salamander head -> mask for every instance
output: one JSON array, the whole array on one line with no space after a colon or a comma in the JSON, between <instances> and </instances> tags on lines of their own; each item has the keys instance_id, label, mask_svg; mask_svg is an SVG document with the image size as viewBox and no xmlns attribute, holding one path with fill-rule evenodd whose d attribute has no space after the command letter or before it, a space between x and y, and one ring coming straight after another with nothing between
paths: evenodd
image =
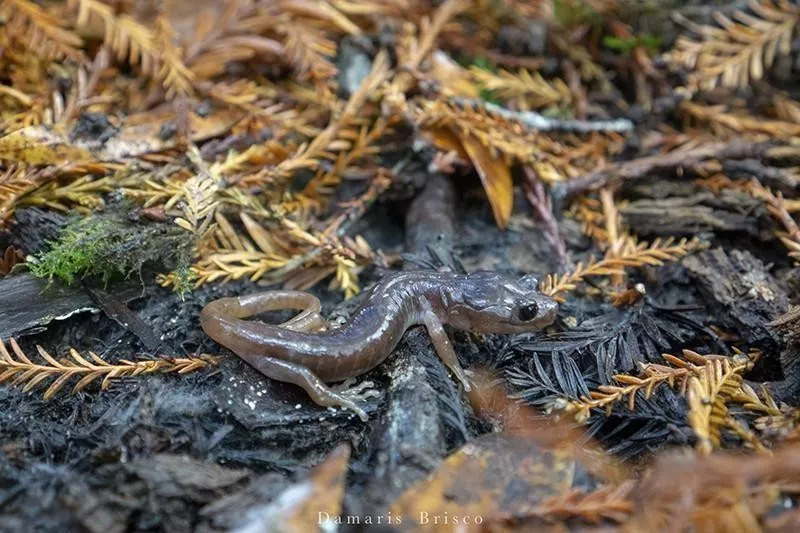
<instances>
[{"instance_id":1,"label":"salamander head","mask_svg":"<svg viewBox=\"0 0 800 533\"><path fill-rule=\"evenodd\" d=\"M518 333L534 331L552 324L556 316L558 305L553 299L539 292L537 280L531 276L515 279L501 273L490 271L478 271L462 278L457 282L440 291L447 322L455 328L483 333Z\"/></svg>"}]
</instances>

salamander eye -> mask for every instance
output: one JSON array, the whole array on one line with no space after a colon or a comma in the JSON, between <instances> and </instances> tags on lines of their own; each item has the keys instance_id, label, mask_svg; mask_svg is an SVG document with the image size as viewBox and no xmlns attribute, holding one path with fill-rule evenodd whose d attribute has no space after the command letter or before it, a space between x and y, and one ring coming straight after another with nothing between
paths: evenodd
<instances>
[{"instance_id":1,"label":"salamander eye","mask_svg":"<svg viewBox=\"0 0 800 533\"><path fill-rule=\"evenodd\" d=\"M524 322L529 321L537 317L539 309L538 305L534 302L523 305L519 310L518 316L520 320Z\"/></svg>"}]
</instances>

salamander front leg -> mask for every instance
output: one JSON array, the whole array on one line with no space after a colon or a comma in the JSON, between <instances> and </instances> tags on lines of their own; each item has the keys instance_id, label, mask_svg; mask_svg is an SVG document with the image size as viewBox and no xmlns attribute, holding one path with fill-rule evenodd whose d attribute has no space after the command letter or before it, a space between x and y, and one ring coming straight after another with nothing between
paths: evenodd
<instances>
[{"instance_id":1,"label":"salamander front leg","mask_svg":"<svg viewBox=\"0 0 800 533\"><path fill-rule=\"evenodd\" d=\"M315 403L322 406L336 406L348 408L355 412L365 423L368 419L366 412L357 405L353 399L361 397L356 390L352 395L346 391L338 392L333 390L326 385L308 368L272 357L236 354L245 361L267 377L280 381L294 384L303 388Z\"/></svg>"},{"instance_id":2,"label":"salamander front leg","mask_svg":"<svg viewBox=\"0 0 800 533\"><path fill-rule=\"evenodd\" d=\"M435 314L427 300L423 299L422 303L424 311L423 316L424 323L431 338L437 354L442 361L453 373L463 386L465 391L469 392L471 389L466 373L460 365L448 336L441 322Z\"/></svg>"}]
</instances>

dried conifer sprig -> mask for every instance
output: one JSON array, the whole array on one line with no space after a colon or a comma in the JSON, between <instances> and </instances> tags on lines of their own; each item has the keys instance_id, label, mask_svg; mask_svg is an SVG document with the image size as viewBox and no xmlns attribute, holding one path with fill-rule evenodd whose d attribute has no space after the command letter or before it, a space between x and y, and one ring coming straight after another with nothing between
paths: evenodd
<instances>
[{"instance_id":1,"label":"dried conifer sprig","mask_svg":"<svg viewBox=\"0 0 800 533\"><path fill-rule=\"evenodd\" d=\"M64 212L71 210L87 214L98 208L102 208L104 204L103 195L113 190L114 186L113 178L107 177L96 179L92 176L84 176L75 180L62 183L56 180L52 180L26 194L17 200L16 207L22 207L29 206L44 207Z\"/></svg>"},{"instance_id":2,"label":"dried conifer sprig","mask_svg":"<svg viewBox=\"0 0 800 533\"><path fill-rule=\"evenodd\" d=\"M121 360L116 363L108 363L93 352L88 352L88 358L83 356L77 350L70 349L68 357L57 360L41 347L37 346L38 355L45 361L39 363L35 362L24 353L15 340L12 338L8 340L10 351L0 339L0 382L22 387L23 392L28 392L40 385L50 382L44 393L44 399L48 400L64 388L69 381L75 378L79 378L72 388L72 393L78 392L95 382L100 381L100 390L107 390L115 379L134 377L156 373L169 373L186 374L202 368L218 364L218 357L204 354L182 358L167 358L135 361Z\"/></svg>"},{"instance_id":3,"label":"dried conifer sprig","mask_svg":"<svg viewBox=\"0 0 800 533\"><path fill-rule=\"evenodd\" d=\"M636 245L636 238L628 232L623 223L622 217L613 198L613 193L610 188L606 187L601 189L599 193L600 199L584 197L575 202L571 210L583 224L583 232L592 238L600 250L606 253L605 258L619 257L624 251ZM614 286L621 286L624 277L617 274L611 276Z\"/></svg>"},{"instance_id":4,"label":"dried conifer sprig","mask_svg":"<svg viewBox=\"0 0 800 533\"><path fill-rule=\"evenodd\" d=\"M481 144L488 148L493 158L502 157L509 164L514 162L531 163L538 161L538 147L543 138L520 121L491 112L486 106L470 100L448 98L422 101L419 106L412 108L412 114L417 126L424 130L435 130L445 128L453 128L462 135L470 135L479 140Z\"/></svg>"},{"instance_id":5,"label":"dried conifer sprig","mask_svg":"<svg viewBox=\"0 0 800 533\"><path fill-rule=\"evenodd\" d=\"M346 205L344 211L328 222L324 231L312 232L285 217L276 222L266 220L260 223L242 211L238 214L247 235L240 235L232 223L220 213L216 214L217 227L213 233L213 240L210 246L202 251L200 260L192 267L197 286L214 281L227 281L244 278L256 280L267 278L273 281L282 281L302 267L324 267L328 274L335 273L339 288L349 296L358 292L357 271L375 258L375 254L363 239L350 240L342 239L348 227L363 214L364 210L389 186L390 180L383 171L379 171L368 189L358 198ZM174 275L160 277L160 283L164 286L172 286L176 280Z\"/></svg>"},{"instance_id":6,"label":"dried conifer sprig","mask_svg":"<svg viewBox=\"0 0 800 533\"><path fill-rule=\"evenodd\" d=\"M637 394L646 400L650 398L658 387L662 384L667 384L670 388L674 388L685 394L688 381L693 372L694 366L670 354L663 354L664 358L671 366L652 363L643 365L639 376L633 376L626 374L617 374L613 379L620 385L602 385L590 392L590 396L581 398L573 401L560 402L552 407L574 414L574 418L581 423L588 421L592 410L603 410L608 416L615 405L625 401L629 410L635 410Z\"/></svg>"},{"instance_id":7,"label":"dried conifer sprig","mask_svg":"<svg viewBox=\"0 0 800 533\"><path fill-rule=\"evenodd\" d=\"M589 492L577 489L569 490L562 494L544 499L540 502L529 506L524 506L511 515L505 516L488 516L488 521L502 520L509 521L528 519L533 518L553 522L569 519L576 519L595 524L607 521L623 523L629 518L634 509L631 493L635 487L635 482L630 479L618 485L601 486Z\"/></svg>"},{"instance_id":8,"label":"dried conifer sprig","mask_svg":"<svg viewBox=\"0 0 800 533\"><path fill-rule=\"evenodd\" d=\"M784 228L785 232L778 235L781 241L788 250L788 255L796 261L800 261L800 229L794 219L789 212L787 208L786 201L781 193L775 194L768 188L763 185L757 180L753 179L749 184L748 190L755 197L764 201L770 213Z\"/></svg>"},{"instance_id":9,"label":"dried conifer sprig","mask_svg":"<svg viewBox=\"0 0 800 533\"><path fill-rule=\"evenodd\" d=\"M676 242L672 237L664 240L658 239L649 244L645 242L639 243L629 241L617 256L606 255L603 259L597 260L593 258L587 263L578 263L572 272L565 274L548 274L539 286L541 291L563 302L563 293L574 290L585 278L593 276L605 276L624 275L626 267L662 266L665 262L678 260L688 254L706 247L706 243L696 237L688 240L684 238Z\"/></svg>"},{"instance_id":10,"label":"dried conifer sprig","mask_svg":"<svg viewBox=\"0 0 800 533\"><path fill-rule=\"evenodd\" d=\"M517 74L502 70L496 73L474 67L470 71L470 75L476 82L502 99L515 103L519 109L526 110L554 106L565 106L570 104L573 98L569 88L560 78L548 83L539 73L531 73L521 68Z\"/></svg>"},{"instance_id":11,"label":"dried conifer sprig","mask_svg":"<svg viewBox=\"0 0 800 533\"><path fill-rule=\"evenodd\" d=\"M735 12L732 19L717 11L713 14L719 27L696 24L683 17L678 20L699 36L699 41L684 36L679 38L671 57L674 61L692 69L694 76L694 84L700 88L709 89L719 85L726 87L747 87L751 82L762 78L766 69L770 67L778 54L785 55L790 52L793 37L800 23L800 7L789 0L750 0L749 5L752 14L740 10Z\"/></svg>"},{"instance_id":12,"label":"dried conifer sprig","mask_svg":"<svg viewBox=\"0 0 800 533\"><path fill-rule=\"evenodd\" d=\"M234 187L220 189L208 180L192 179L184 186L182 195L185 199L184 213L177 221L182 227L195 233L206 228L214 217L218 227L205 246L198 246L198 257L191 270L197 285L246 277L254 280L261 279L268 274L277 281L283 281L301 267L323 267L328 274L336 274L337 285L349 296L358 292L357 271L376 256L364 242L358 247L349 246L340 239L341 215L325 225L329 228L321 232L311 230L312 216L321 210L323 203L352 164L371 163L370 157L378 152L377 141L390 131L390 121L379 117L368 127L359 127L364 105L386 78L389 68L387 54L378 53L371 72L329 125L308 143L302 145L293 153L282 151L279 162L235 181ZM364 194L346 207L345 214L361 216L364 205L370 205L389 184L388 174L380 168L365 169L375 176ZM300 193L289 193L287 187L298 170L317 169L322 158L334 161L332 167L319 170ZM203 173L209 175L243 167L247 158L237 157L206 169ZM212 217L219 200L242 222L245 235L221 212ZM267 187L269 205L263 204L248 185ZM175 273L158 278L163 286L180 286ZM195 152L195 165L202 170L205 166ZM155 190L159 199L166 199L165 191ZM249 157L259 158L258 150L250 150ZM174 199L174 195L166 202L165 207Z\"/></svg>"},{"instance_id":13,"label":"dried conifer sprig","mask_svg":"<svg viewBox=\"0 0 800 533\"><path fill-rule=\"evenodd\" d=\"M81 29L90 28L93 22L99 21L104 31L104 42L120 60L139 67L146 76L162 81L169 95L186 95L192 93L192 74L182 62L182 53L174 46L174 33L169 22L161 16L156 23L156 31L152 31L134 18L128 15L116 15L110 6L97 0L69 0L68 5L77 11L76 26Z\"/></svg>"},{"instance_id":14,"label":"dried conifer sprig","mask_svg":"<svg viewBox=\"0 0 800 533\"><path fill-rule=\"evenodd\" d=\"M214 198L217 191L217 183L215 179L209 176L198 175L189 180L184 186L184 193L183 216L176 219L176 224L197 236L203 235L212 222L215 209L219 205L219 201Z\"/></svg>"},{"instance_id":15,"label":"dried conifer sprig","mask_svg":"<svg viewBox=\"0 0 800 533\"><path fill-rule=\"evenodd\" d=\"M447 23L468 7L468 2L464 0L447 0L436 11L429 23L425 21L421 26L418 38L411 37L407 45L398 47L398 53L401 66L400 71L392 80L390 86L387 90L387 106L397 111L405 109L405 93L413 87L415 80L414 73L416 73L422 63L433 50L438 37Z\"/></svg>"},{"instance_id":16,"label":"dried conifer sprig","mask_svg":"<svg viewBox=\"0 0 800 533\"><path fill-rule=\"evenodd\" d=\"M21 167L10 167L5 170L0 172L0 228L4 225L6 220L13 214L14 209L20 200L28 193L34 190L44 181L42 172Z\"/></svg>"},{"instance_id":17,"label":"dried conifer sprig","mask_svg":"<svg viewBox=\"0 0 800 533\"><path fill-rule=\"evenodd\" d=\"M477 165L466 146L462 148L453 145L479 143L478 148L485 150L495 166L502 164L506 166L519 163L533 167L544 182L551 184L577 176L585 169L593 168L613 150L621 138L612 133L602 135L590 129L576 130L591 136L588 140L576 134L562 135L556 139L542 133L542 129L575 123L596 125L592 122L561 121L542 118L543 123L531 124L523 115L483 101L450 97L416 101L409 108L410 118L433 143L437 148L447 151L456 149L464 159L473 159L473 164ZM612 121L601 121L596 124L602 129Z\"/></svg>"},{"instance_id":18,"label":"dried conifer sprig","mask_svg":"<svg viewBox=\"0 0 800 533\"><path fill-rule=\"evenodd\" d=\"M758 140L762 139L800 137L800 123L793 120L778 120L755 116L744 112L729 112L726 105L704 105L689 101L681 103L680 110L684 117L692 122L707 123L717 136L725 138L740 138L744 136Z\"/></svg>"},{"instance_id":19,"label":"dried conifer sprig","mask_svg":"<svg viewBox=\"0 0 800 533\"><path fill-rule=\"evenodd\" d=\"M688 419L697 439L697 450L706 455L721 445L721 432L723 427L731 429L748 441L755 444L757 449L763 448L753 434L731 417L727 402L737 395L743 385L743 372L752 366L751 361L735 363L728 359L715 359L705 364L702 369L690 378L687 390L687 399L689 407Z\"/></svg>"},{"instance_id":20,"label":"dried conifer sprig","mask_svg":"<svg viewBox=\"0 0 800 533\"><path fill-rule=\"evenodd\" d=\"M284 184L300 170L318 168L321 159L336 159L336 145L342 135L350 139L353 135L351 130L358 122L357 117L363 116L365 106L369 99L375 97L379 86L384 82L389 74L389 59L386 53L380 52L374 59L372 69L359 88L350 98L337 116L332 118L327 127L308 143L301 146L298 150L275 165L270 165L266 169L237 182L244 185L256 182L273 185ZM284 188L277 188L276 195L281 195Z\"/></svg>"},{"instance_id":21,"label":"dried conifer sprig","mask_svg":"<svg viewBox=\"0 0 800 533\"><path fill-rule=\"evenodd\" d=\"M159 51L159 67L154 77L162 81L164 87L167 91L167 98L175 96L187 96L193 94L193 83L195 76L183 62L183 53L175 44L176 39L175 32L168 20L161 15L156 21L156 30L153 37Z\"/></svg>"},{"instance_id":22,"label":"dried conifer sprig","mask_svg":"<svg viewBox=\"0 0 800 533\"><path fill-rule=\"evenodd\" d=\"M572 203L570 210L571 215L581 223L582 232L593 240L596 246L602 250L607 247L608 241L608 235L606 227L606 220L600 200L593 197L586 196L582 196L575 199Z\"/></svg>"},{"instance_id":23,"label":"dried conifer sprig","mask_svg":"<svg viewBox=\"0 0 800 533\"><path fill-rule=\"evenodd\" d=\"M67 58L79 61L84 57L80 49L83 44L82 38L65 28L60 21L31 0L4 0L0 6L0 20L3 20L3 31L18 38L22 44L41 56L47 58Z\"/></svg>"},{"instance_id":24,"label":"dried conifer sprig","mask_svg":"<svg viewBox=\"0 0 800 533\"><path fill-rule=\"evenodd\" d=\"M182 192L183 204L182 209L184 217L178 217L175 221L177 225L192 233L198 238L203 236L210 226L214 217L214 213L220 202L217 196L220 178L214 174L213 170L206 165L196 147L192 146L187 155L199 172L185 183Z\"/></svg>"},{"instance_id":25,"label":"dried conifer sprig","mask_svg":"<svg viewBox=\"0 0 800 533\"><path fill-rule=\"evenodd\" d=\"M713 355L701 355L691 350L683 350L681 358L668 354L662 354L668 365L654 364L642 365L639 377L621 373L613 378L619 385L603 385L590 392L589 397L583 397L577 400L559 400L552 406L558 410L569 413L579 422L587 422L593 410L601 410L610 415L615 405L625 402L628 409L632 411L636 408L637 397L646 400L650 399L661 385L666 385L686 397L689 409L688 421L695 433L698 450L705 455L721 446L723 430L731 431L754 449L763 450L764 446L752 430L729 412L728 404L740 405L753 417L770 417L784 420L786 416L765 388L759 394L743 380L743 375L752 368L760 355L758 350L745 354L737 350L733 356Z\"/></svg>"}]
</instances>

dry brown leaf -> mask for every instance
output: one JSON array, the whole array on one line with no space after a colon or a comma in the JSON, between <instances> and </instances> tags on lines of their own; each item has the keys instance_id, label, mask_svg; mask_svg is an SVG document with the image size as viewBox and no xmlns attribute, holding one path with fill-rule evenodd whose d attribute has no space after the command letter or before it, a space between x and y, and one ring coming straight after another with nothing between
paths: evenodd
<instances>
[{"instance_id":1,"label":"dry brown leaf","mask_svg":"<svg viewBox=\"0 0 800 533\"><path fill-rule=\"evenodd\" d=\"M472 136L464 135L460 139L466 152L479 174L491 206L495 220L499 228L503 229L507 228L513 207L513 183L508 163L500 157L493 157L489 149Z\"/></svg>"},{"instance_id":2,"label":"dry brown leaf","mask_svg":"<svg viewBox=\"0 0 800 533\"><path fill-rule=\"evenodd\" d=\"M489 149L472 136L456 132L447 127L435 127L426 129L425 134L438 149L445 153L454 152L463 160L471 161L479 175L490 203L496 223L502 230L508 226L513 206L513 183L508 163L500 157L493 157Z\"/></svg>"},{"instance_id":3,"label":"dry brown leaf","mask_svg":"<svg viewBox=\"0 0 800 533\"><path fill-rule=\"evenodd\" d=\"M253 531L262 530L264 521L275 524L281 524L280 531L292 532L323 531L334 528L336 523L346 523L341 514L350 449L348 444L340 444L327 457L323 462L312 469L306 479L286 489L255 517L259 522L254 524Z\"/></svg>"},{"instance_id":4,"label":"dry brown leaf","mask_svg":"<svg viewBox=\"0 0 800 533\"><path fill-rule=\"evenodd\" d=\"M544 451L526 436L502 433L481 435L444 460L441 466L426 480L414 486L394 501L390 507L391 514L402 522L404 531L452 530L452 524L434 527L434 519L460 517L463 521L457 526L462 532L481 531L483 517L519 514L535 502L566 493L572 488L576 472L576 461L571 451L560 449Z\"/></svg>"}]
</instances>

